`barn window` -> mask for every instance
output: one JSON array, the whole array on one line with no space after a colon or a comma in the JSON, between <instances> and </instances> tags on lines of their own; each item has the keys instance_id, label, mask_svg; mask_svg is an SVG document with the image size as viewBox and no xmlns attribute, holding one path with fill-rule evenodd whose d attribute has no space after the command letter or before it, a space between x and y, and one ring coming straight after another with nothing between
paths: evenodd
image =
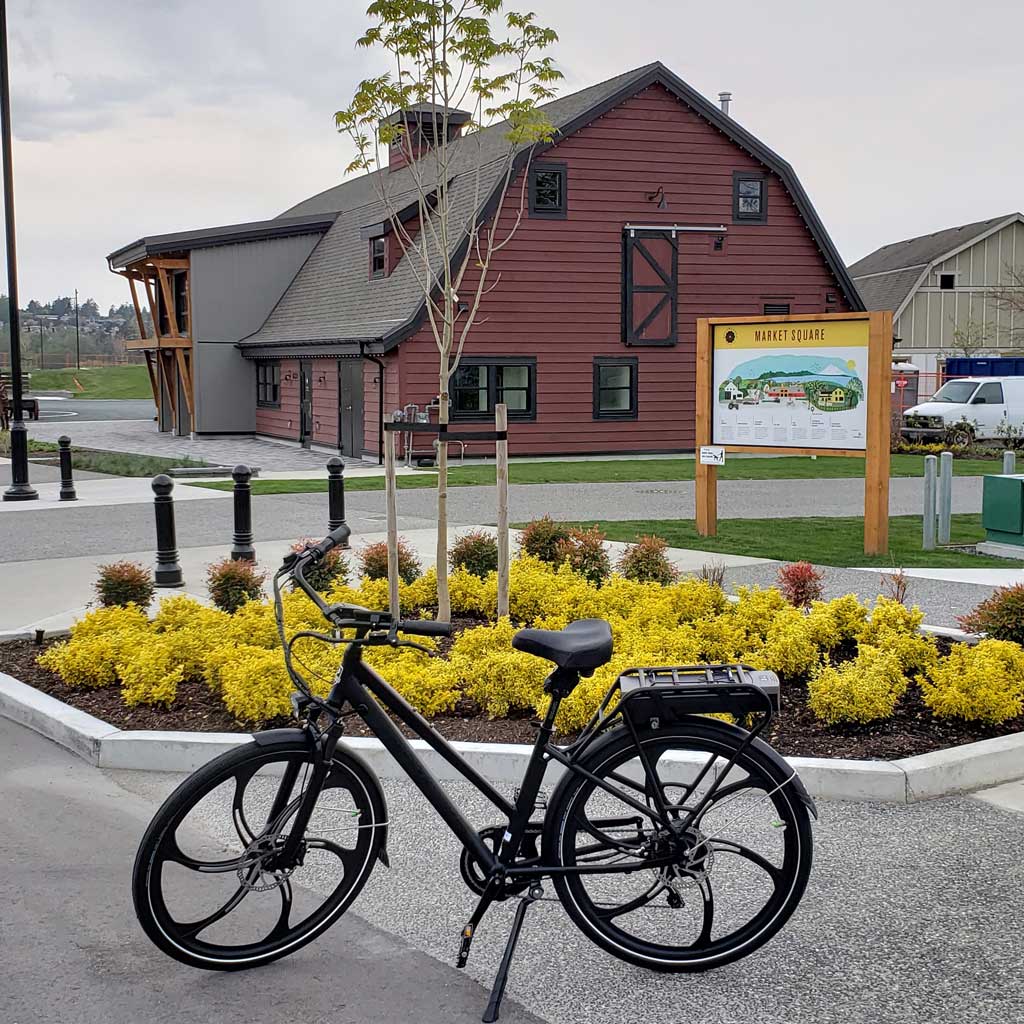
<instances>
[{"instance_id":1,"label":"barn window","mask_svg":"<svg viewBox=\"0 0 1024 1024\"><path fill-rule=\"evenodd\" d=\"M673 346L678 338L678 245L671 231L626 228L623 237L623 294L622 339L626 345Z\"/></svg>"},{"instance_id":2,"label":"barn window","mask_svg":"<svg viewBox=\"0 0 1024 1024\"><path fill-rule=\"evenodd\" d=\"M567 165L563 163L544 162L532 164L529 173L529 213L533 217L557 219L564 218L567 212Z\"/></svg>"},{"instance_id":3,"label":"barn window","mask_svg":"<svg viewBox=\"0 0 1024 1024\"><path fill-rule=\"evenodd\" d=\"M955 273L943 273L939 275L939 286L940 290L955 290L956 278Z\"/></svg>"},{"instance_id":4,"label":"barn window","mask_svg":"<svg viewBox=\"0 0 1024 1024\"><path fill-rule=\"evenodd\" d=\"M764 315L769 316L777 315L781 316L790 314L790 303L764 303L763 310Z\"/></svg>"},{"instance_id":5,"label":"barn window","mask_svg":"<svg viewBox=\"0 0 1024 1024\"><path fill-rule=\"evenodd\" d=\"M756 173L735 171L733 175L733 221L744 222L765 223L766 219L766 181L764 176Z\"/></svg>"},{"instance_id":6,"label":"barn window","mask_svg":"<svg viewBox=\"0 0 1024 1024\"><path fill-rule=\"evenodd\" d=\"M509 420L535 419L536 362L531 358L494 357L490 358L463 359L452 379L451 392L451 417L458 420L479 420L493 418L495 405L503 402L507 407Z\"/></svg>"},{"instance_id":7,"label":"barn window","mask_svg":"<svg viewBox=\"0 0 1024 1024\"><path fill-rule=\"evenodd\" d=\"M378 236L370 239L370 275L371 279L382 278L386 276L386 239L382 236Z\"/></svg>"},{"instance_id":8,"label":"barn window","mask_svg":"<svg viewBox=\"0 0 1024 1024\"><path fill-rule=\"evenodd\" d=\"M278 408L280 404L280 362L262 362L257 364L257 406L268 408Z\"/></svg>"},{"instance_id":9,"label":"barn window","mask_svg":"<svg viewBox=\"0 0 1024 1024\"><path fill-rule=\"evenodd\" d=\"M638 391L637 382L638 360L634 358L595 357L593 372L593 415L595 419L613 419L617 420L636 419L638 414Z\"/></svg>"}]
</instances>

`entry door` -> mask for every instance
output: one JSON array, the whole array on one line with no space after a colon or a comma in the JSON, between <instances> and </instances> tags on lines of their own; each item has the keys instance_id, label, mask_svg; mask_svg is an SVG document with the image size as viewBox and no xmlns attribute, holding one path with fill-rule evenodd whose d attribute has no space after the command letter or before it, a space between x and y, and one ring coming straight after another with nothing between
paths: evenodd
<instances>
[{"instance_id":1,"label":"entry door","mask_svg":"<svg viewBox=\"0 0 1024 1024\"><path fill-rule=\"evenodd\" d=\"M623 238L623 342L628 345L673 345L678 337L678 245L671 231L626 229Z\"/></svg>"},{"instance_id":2,"label":"entry door","mask_svg":"<svg viewBox=\"0 0 1024 1024\"><path fill-rule=\"evenodd\" d=\"M313 375L312 362L303 360L300 364L300 433L299 440L304 447L310 447L313 431Z\"/></svg>"},{"instance_id":3,"label":"entry door","mask_svg":"<svg viewBox=\"0 0 1024 1024\"><path fill-rule=\"evenodd\" d=\"M339 438L339 447L342 454L354 458L361 457L363 446L363 367L361 359L347 359L338 361Z\"/></svg>"}]
</instances>

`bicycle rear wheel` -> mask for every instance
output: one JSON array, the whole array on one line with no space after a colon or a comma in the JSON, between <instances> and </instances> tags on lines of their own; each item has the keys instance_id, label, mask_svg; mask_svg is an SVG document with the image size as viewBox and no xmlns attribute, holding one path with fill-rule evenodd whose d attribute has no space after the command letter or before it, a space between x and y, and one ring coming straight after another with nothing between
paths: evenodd
<instances>
[{"instance_id":1,"label":"bicycle rear wheel","mask_svg":"<svg viewBox=\"0 0 1024 1024\"><path fill-rule=\"evenodd\" d=\"M160 808L142 839L133 871L133 897L137 917L150 939L169 956L194 967L230 971L263 965L288 954L315 938L338 919L362 889L384 842L387 820L384 800L376 777L363 763L339 746L302 840L299 863L282 870L274 866L273 857L291 830L291 823L312 775L313 761L308 741L296 731L291 738L247 745L220 756L185 780Z\"/></svg>"},{"instance_id":2,"label":"bicycle rear wheel","mask_svg":"<svg viewBox=\"0 0 1024 1024\"><path fill-rule=\"evenodd\" d=\"M580 774L567 773L553 796L545 824L545 861L566 866L605 867L607 872L554 874L553 883L570 918L590 939L620 959L655 970L679 972L708 970L746 956L770 939L789 919L804 892L811 866L811 835L808 809L776 763L755 745L747 748L715 789L718 776L746 734L716 720L695 717L676 725L639 731L643 760L631 735L621 726L611 731L585 755L580 766L601 780L608 790ZM655 821L656 792L659 786L672 828ZM618 794L625 794L652 809L647 815L625 803ZM621 864L632 868L628 873L612 870ZM707 804L694 815L709 792Z\"/></svg>"}]
</instances>

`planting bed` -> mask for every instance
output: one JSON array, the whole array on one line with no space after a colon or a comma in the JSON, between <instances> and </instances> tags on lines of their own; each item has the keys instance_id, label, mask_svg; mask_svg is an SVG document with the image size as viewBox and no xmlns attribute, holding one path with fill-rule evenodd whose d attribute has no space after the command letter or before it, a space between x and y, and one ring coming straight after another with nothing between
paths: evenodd
<instances>
[{"instance_id":1,"label":"planting bed","mask_svg":"<svg viewBox=\"0 0 1024 1024\"><path fill-rule=\"evenodd\" d=\"M995 725L935 718L912 687L889 718L864 725L827 725L816 719L808 708L806 687L798 682L782 684L782 711L764 738L785 755L890 760L1024 731L1024 716ZM250 732L244 724L237 721L203 682L181 682L172 707L143 704L127 708L116 685L94 689L68 686L54 673L36 664L36 658L50 643L40 646L28 641L16 641L0 645L0 670L58 699L122 729L221 732ZM434 717L433 722L448 739L481 742L530 743L535 736L532 713L522 712L491 721L471 699L462 698L452 711ZM358 718L347 721L346 731L353 736L370 735ZM286 718L268 722L268 727L287 725ZM479 624L468 620L457 624L457 629Z\"/></svg>"}]
</instances>

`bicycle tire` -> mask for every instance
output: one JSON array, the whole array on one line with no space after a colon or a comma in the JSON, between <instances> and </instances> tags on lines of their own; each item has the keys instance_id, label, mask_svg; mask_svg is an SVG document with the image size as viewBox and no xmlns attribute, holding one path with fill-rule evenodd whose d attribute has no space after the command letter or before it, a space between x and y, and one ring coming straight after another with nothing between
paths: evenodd
<instances>
[{"instance_id":1,"label":"bicycle tire","mask_svg":"<svg viewBox=\"0 0 1024 1024\"><path fill-rule=\"evenodd\" d=\"M265 892L274 886L275 879L264 889L249 881L260 869L257 853L243 854L232 860L202 861L183 855L178 834L194 809L219 788L235 779L232 813L233 827L239 832L238 846L245 841L235 815L253 778L263 769L269 769L271 778L283 777L291 764L298 773L313 765L309 740L299 730L288 730L292 735L278 740L271 737L224 753L183 781L160 807L143 836L134 865L132 886L135 911L143 930L155 945L174 959L194 967L212 970L238 970L261 966L293 952L319 936L339 918L362 890L385 843L387 823L386 805L378 779L363 761L339 744L317 805L328 791L343 789L350 793L353 807L344 814L358 823L327 831L356 833L351 851L341 843L304 833L319 844L314 849L327 852L344 866L344 877L314 913L283 931L276 927L265 940L234 945L215 945L199 938L205 928L193 936L184 935L196 922L175 922L162 889L165 864L179 864L199 874L230 876L232 869L249 889L239 897L235 907L244 902L249 891ZM287 885L289 911L295 898L290 876L277 885L284 905ZM278 835L287 833L287 817L278 825ZM239 798L239 778L247 778ZM273 842L272 832L266 832L262 840ZM209 925L224 920L234 907ZM296 796L288 804L294 814ZM304 886L300 891L304 897L310 892Z\"/></svg>"},{"instance_id":2,"label":"bicycle tire","mask_svg":"<svg viewBox=\"0 0 1024 1024\"><path fill-rule=\"evenodd\" d=\"M595 875L555 873L552 877L557 894L572 922L597 945L626 962L662 972L697 972L719 967L748 955L771 939L793 914L805 890L813 859L809 808L764 744L752 744L739 756L734 771L752 780L751 791L767 794L756 799L754 806L768 800L779 819L771 824L782 837L781 865L770 864L780 874L773 887L779 891L744 929L713 940L715 864L742 844L713 837L693 840L694 848L710 848L717 861L704 864L702 885L712 894L711 911L703 894L704 913L713 920L706 935L702 927L696 943L677 946L641 939L615 924L617 914L628 917L644 909L664 910L653 901L664 890L671 905L668 883L663 890L653 889L656 882L694 882L696 878L668 878L664 868L652 884L653 896L630 911L596 902L588 886L596 889ZM567 771L553 793L544 827L545 862L566 866L577 865L577 851L600 847L585 808L594 793L607 794L584 776ZM637 731L649 759L657 751L703 752L726 759L734 754L745 733L738 728L713 719L693 717L656 730L645 728ZM605 780L635 756L638 747L626 728L620 725L608 731L584 756L579 766ZM721 787L729 798L743 791L741 780ZM703 827L711 811L701 812L697 828ZM727 806L725 799L711 803L713 809ZM590 847L577 845L581 831ZM631 845L640 846L641 827Z\"/></svg>"}]
</instances>

